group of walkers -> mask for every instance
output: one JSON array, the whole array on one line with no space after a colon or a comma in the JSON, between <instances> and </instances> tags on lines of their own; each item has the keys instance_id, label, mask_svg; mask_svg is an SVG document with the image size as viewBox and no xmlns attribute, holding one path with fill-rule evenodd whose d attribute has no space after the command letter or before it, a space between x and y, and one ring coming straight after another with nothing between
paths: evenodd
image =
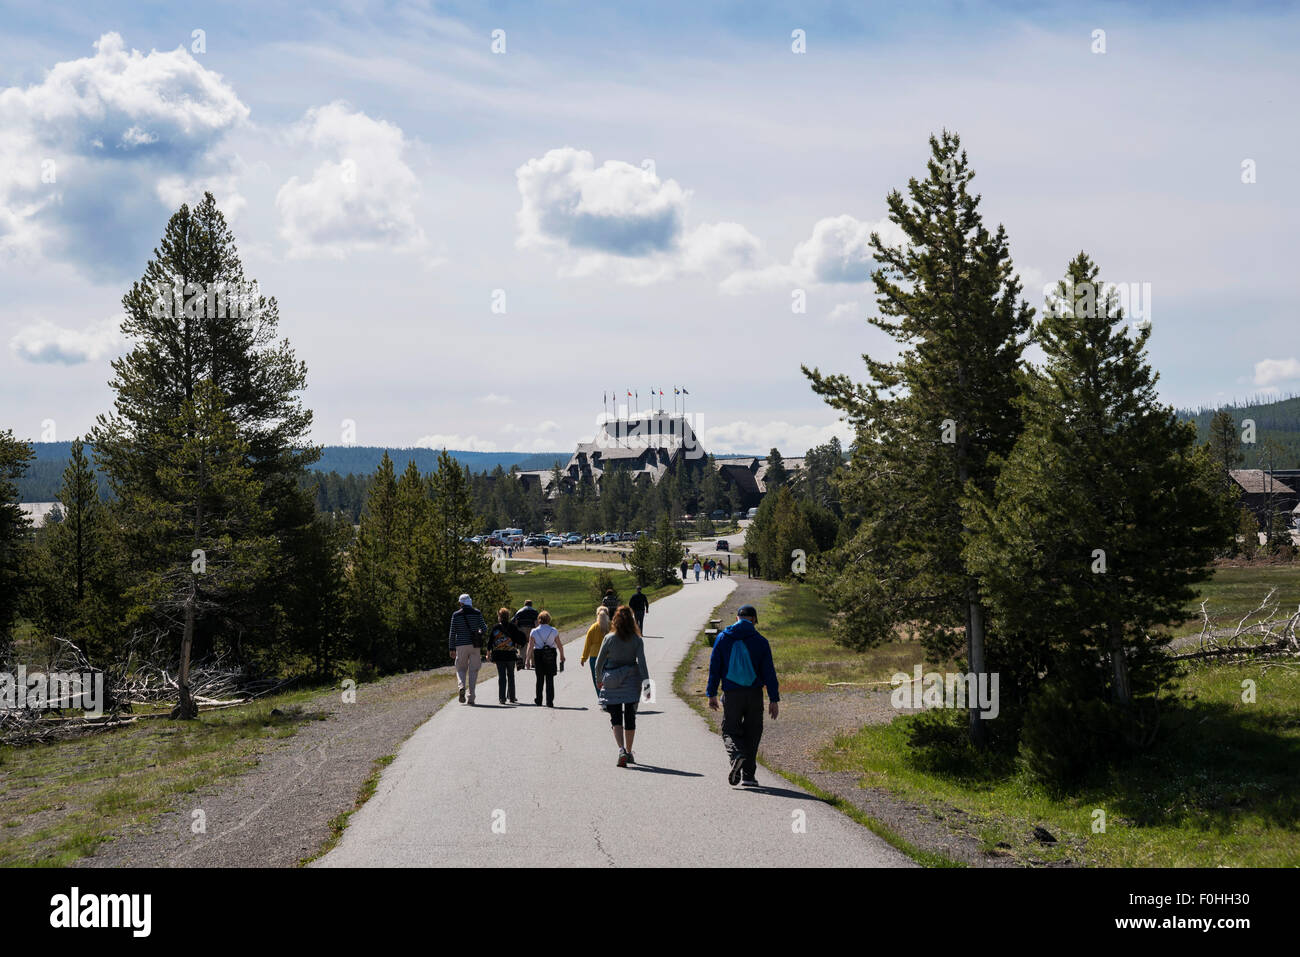
<instances>
[{"instance_id":1,"label":"group of walkers","mask_svg":"<svg viewBox=\"0 0 1300 957\"><path fill-rule=\"evenodd\" d=\"M474 608L469 594L462 594L459 599L460 606L452 616L449 637L449 651L455 663L459 702L475 706L478 675L483 660L488 660L497 666L499 704L516 703L516 672L531 668L536 676L535 705L542 706L544 695L546 707L554 707L554 676L564 665L564 653L558 630L552 626L550 613L534 609L531 599L513 615L505 608L499 609L496 623L489 629L481 612Z\"/></svg>"},{"instance_id":2,"label":"group of walkers","mask_svg":"<svg viewBox=\"0 0 1300 957\"><path fill-rule=\"evenodd\" d=\"M696 557L692 565L689 560L683 560L679 566L683 583L688 580L688 574L693 570L695 579L698 583L703 575L705 580L716 580L726 573L726 567L720 562L712 558L702 560Z\"/></svg>"},{"instance_id":3,"label":"group of walkers","mask_svg":"<svg viewBox=\"0 0 1300 957\"><path fill-rule=\"evenodd\" d=\"M516 703L516 672L533 669L536 681L534 705L554 708L554 678L566 659L562 640L547 611L537 611L530 599L514 614L503 608L491 628L465 593L450 621L449 649L455 662L460 702L474 705L477 677L483 659L497 665L499 704ZM774 719L778 716L779 688L769 643L757 630L757 610L747 603L737 610L737 621L718 635L713 646L706 691L710 710L722 710L722 733L730 764L729 784L756 786L756 760L763 729L764 693L766 689L768 714ZM618 751L617 767L635 763L633 751L638 708L650 680L642 632L649 602L639 587L627 604L620 604L612 588L606 592L585 637L579 664L587 664L598 701L609 717Z\"/></svg>"}]
</instances>

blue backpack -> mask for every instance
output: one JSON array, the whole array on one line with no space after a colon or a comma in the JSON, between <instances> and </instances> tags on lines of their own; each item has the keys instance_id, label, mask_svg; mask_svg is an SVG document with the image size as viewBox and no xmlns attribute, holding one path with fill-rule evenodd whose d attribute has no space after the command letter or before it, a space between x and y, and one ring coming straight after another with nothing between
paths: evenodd
<instances>
[{"instance_id":1,"label":"blue backpack","mask_svg":"<svg viewBox=\"0 0 1300 957\"><path fill-rule=\"evenodd\" d=\"M732 646L725 676L729 681L744 687L752 686L757 679L757 675L747 648L743 641L736 639Z\"/></svg>"}]
</instances>

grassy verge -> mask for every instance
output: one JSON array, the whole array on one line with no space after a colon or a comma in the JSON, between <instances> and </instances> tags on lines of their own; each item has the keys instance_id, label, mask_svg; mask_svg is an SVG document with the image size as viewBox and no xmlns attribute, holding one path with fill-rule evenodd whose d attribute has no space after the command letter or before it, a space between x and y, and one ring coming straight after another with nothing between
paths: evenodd
<instances>
[{"instance_id":1,"label":"grassy verge","mask_svg":"<svg viewBox=\"0 0 1300 957\"><path fill-rule=\"evenodd\" d=\"M361 809L375 793L383 770L395 760L396 753L379 757L373 762L371 774L362 784L353 807L329 821L331 835L316 853L300 861L298 866L305 866L322 857L337 846L343 835L352 815Z\"/></svg>"},{"instance_id":2,"label":"grassy verge","mask_svg":"<svg viewBox=\"0 0 1300 957\"><path fill-rule=\"evenodd\" d=\"M562 630L594 619L594 609L599 600L591 594L591 581L603 570L592 568L554 565L550 566L525 565L508 566L507 579L512 594L520 605L526 599L531 599L537 609L550 611L553 625ZM626 601L635 591L635 581L631 573L619 568L611 568L609 572L613 579L616 591L622 601ZM643 588L643 592L653 601L671 594L682 586L678 583L668 586Z\"/></svg>"},{"instance_id":3,"label":"grassy verge","mask_svg":"<svg viewBox=\"0 0 1300 957\"><path fill-rule=\"evenodd\" d=\"M1300 797L1296 790L1300 750L1300 672L1293 666L1254 662L1195 666L1183 677L1178 704L1170 709L1154 747L1071 795L1050 795L1007 760L985 759L970 753L951 755L940 765L920 766L909 750L907 730L917 717L901 717L889 725L863 727L856 734L840 738L820 756L826 769L859 772L864 785L883 787L904 800L935 806L945 803L964 809L977 819L983 844L990 849L1000 843L1044 861L1065 859L1096 865L1158 867L1293 866L1300 862ZM1035 826L1044 826L1061 842L1054 847L1035 844L1029 836ZM1256 682L1256 703L1242 703L1242 681ZM1099 811L1104 813L1105 832L1093 831Z\"/></svg>"},{"instance_id":4,"label":"grassy verge","mask_svg":"<svg viewBox=\"0 0 1300 957\"><path fill-rule=\"evenodd\" d=\"M192 793L220 780L241 773L256 764L258 747L263 741L291 736L304 721L324 718L303 713L301 703L319 693L320 689L301 689L242 707L206 713L194 722L152 720L74 740L0 749L0 866L64 866L88 854L124 826L145 824L172 806L175 795Z\"/></svg>"},{"instance_id":5,"label":"grassy verge","mask_svg":"<svg viewBox=\"0 0 1300 957\"><path fill-rule=\"evenodd\" d=\"M835 644L830 640L830 613L808 585L788 584L765 601L759 628L772 645L774 662L783 689L792 692L822 691L834 686L888 684L891 675L900 671L910 674L917 663L923 663L928 667L937 663L926 662L920 642L912 640L895 640L861 653Z\"/></svg>"},{"instance_id":6,"label":"grassy verge","mask_svg":"<svg viewBox=\"0 0 1300 957\"><path fill-rule=\"evenodd\" d=\"M1300 563L1283 565L1232 565L1216 567L1212 578L1200 585L1198 598L1187 607L1188 620L1174 629L1175 635L1197 634L1200 630L1199 604L1206 600L1210 616L1220 618L1222 626L1233 623L1256 608L1272 587L1277 589L1276 597L1282 610L1294 611L1300 604Z\"/></svg>"}]
</instances>

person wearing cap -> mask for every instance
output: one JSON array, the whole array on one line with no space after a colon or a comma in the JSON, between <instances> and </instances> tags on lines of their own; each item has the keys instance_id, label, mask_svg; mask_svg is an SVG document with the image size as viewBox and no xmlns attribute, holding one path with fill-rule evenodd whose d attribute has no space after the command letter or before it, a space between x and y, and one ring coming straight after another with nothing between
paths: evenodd
<instances>
[{"instance_id":1,"label":"person wearing cap","mask_svg":"<svg viewBox=\"0 0 1300 957\"><path fill-rule=\"evenodd\" d=\"M749 786L756 785L756 760L763 729L763 692L765 686L769 697L768 712L772 720L778 717L779 688L769 643L757 630L757 610L747 603L737 610L737 621L716 637L711 657L706 691L710 710L719 710L718 691L720 684L723 697L722 735L731 765L728 781L733 786L739 783Z\"/></svg>"},{"instance_id":2,"label":"person wearing cap","mask_svg":"<svg viewBox=\"0 0 1300 957\"><path fill-rule=\"evenodd\" d=\"M449 633L449 652L455 663L458 685L459 702L475 704L475 689L481 664L482 648L487 629L486 622L481 613L473 607L471 597L467 594L460 594L458 609L452 614Z\"/></svg>"}]
</instances>

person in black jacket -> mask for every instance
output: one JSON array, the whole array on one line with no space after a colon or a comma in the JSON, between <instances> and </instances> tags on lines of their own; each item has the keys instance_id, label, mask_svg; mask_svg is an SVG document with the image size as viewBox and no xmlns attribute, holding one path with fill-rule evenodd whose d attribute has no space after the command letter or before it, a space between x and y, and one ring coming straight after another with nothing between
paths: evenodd
<instances>
[{"instance_id":1,"label":"person in black jacket","mask_svg":"<svg viewBox=\"0 0 1300 957\"><path fill-rule=\"evenodd\" d=\"M518 648L527 644L527 637L510 621L511 615L509 609L503 608L498 611L498 620L489 632L486 644L486 649L489 659L497 666L499 698L500 704L517 703L516 696L515 679L516 665L519 659Z\"/></svg>"},{"instance_id":2,"label":"person in black jacket","mask_svg":"<svg viewBox=\"0 0 1300 957\"><path fill-rule=\"evenodd\" d=\"M608 609L612 618L620 605L619 600L614 590L611 588L606 590L603 598L601 604Z\"/></svg>"},{"instance_id":3,"label":"person in black jacket","mask_svg":"<svg viewBox=\"0 0 1300 957\"><path fill-rule=\"evenodd\" d=\"M648 599L642 592L642 588L638 585L635 592L629 600L628 605L632 611L635 617L638 633L644 634L644 621L648 608L649 603Z\"/></svg>"},{"instance_id":4,"label":"person in black jacket","mask_svg":"<svg viewBox=\"0 0 1300 957\"><path fill-rule=\"evenodd\" d=\"M532 600L525 600L524 605L513 616L512 622L524 637L523 645L527 644L527 637L537 624L539 613L533 606ZM518 670L522 670L526 667L525 656L521 645L517 666Z\"/></svg>"}]
</instances>

